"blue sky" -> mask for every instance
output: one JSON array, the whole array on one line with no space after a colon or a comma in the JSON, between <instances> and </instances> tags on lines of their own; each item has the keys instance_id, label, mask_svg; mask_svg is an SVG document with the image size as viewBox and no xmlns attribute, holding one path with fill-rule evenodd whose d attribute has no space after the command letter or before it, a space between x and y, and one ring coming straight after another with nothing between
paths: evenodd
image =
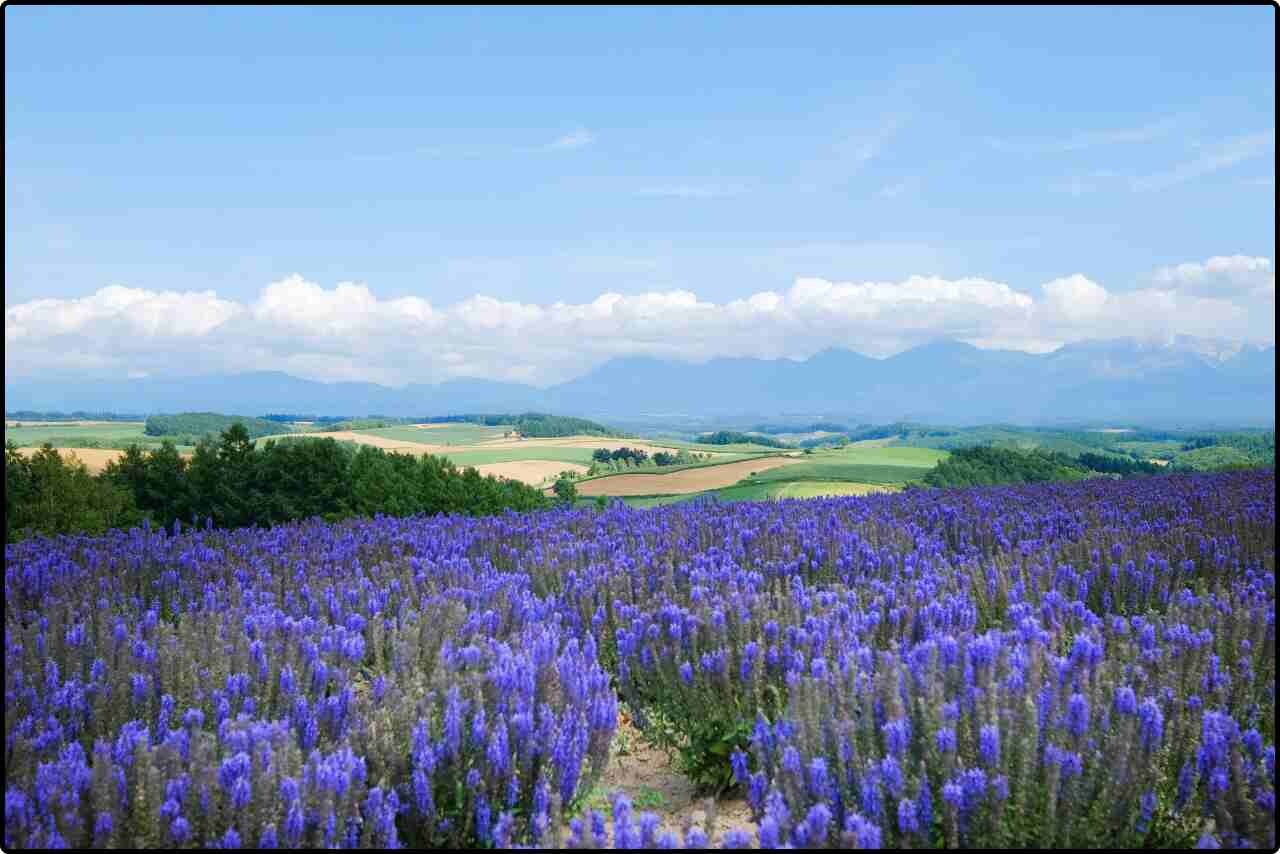
<instances>
[{"instance_id":1,"label":"blue sky","mask_svg":"<svg viewBox=\"0 0 1280 854\"><path fill-rule=\"evenodd\" d=\"M338 282L363 285L379 312L404 315L404 299L424 300L437 312L483 295L509 314L520 306L589 305L602 296L689 293L714 306L793 289L800 278L846 283L981 279L1045 302L1044 284L1079 274L1114 296L1149 288L1161 271L1218 258L1250 258L1248 289L1274 287L1274 8L968 9L127 9L5 7L5 288L7 345L50 341L56 328L32 326L10 311L39 299L86 300L110 286L150 294L209 292L261 321L264 289L297 274L333 312ZM1082 334L1040 328L1021 336L967 321L911 333L846 326L832 341L879 354L935 333L1041 350ZM462 344L426 355L423 376L496 373ZM312 343L294 367L322 377L360 373L340 345ZM550 378L557 359L531 352L501 368L513 377ZM81 363L154 372L144 359L99 353ZM740 352L727 344L671 351L689 358ZM1227 329L1235 337L1274 339L1274 327ZM772 355L805 356L781 331ZM645 352L653 330L620 352ZM391 382L411 378L382 370L368 374ZM1173 323L1156 332L1205 334ZM22 367L7 355L6 375Z\"/></svg>"}]
</instances>

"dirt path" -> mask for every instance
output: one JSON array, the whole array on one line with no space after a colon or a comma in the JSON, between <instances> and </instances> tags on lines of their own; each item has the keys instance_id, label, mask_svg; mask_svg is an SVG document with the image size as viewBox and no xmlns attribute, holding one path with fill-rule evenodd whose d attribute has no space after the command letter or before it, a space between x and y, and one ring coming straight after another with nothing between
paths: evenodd
<instances>
[{"instance_id":1,"label":"dirt path","mask_svg":"<svg viewBox=\"0 0 1280 854\"><path fill-rule=\"evenodd\" d=\"M716 801L714 827L706 827L707 798L697 796L693 785L681 775L662 751L645 744L624 713L620 713L620 725L614 740L609 765L587 799L582 816L585 825L588 810L595 809L604 815L611 835L611 792L620 791L630 800L635 822L644 811L657 814L661 822L659 835L669 830L682 839L685 828L691 824L701 827L708 833L710 847L719 847L722 834L735 828L747 831L755 843L755 830L748 805L743 797L725 798ZM567 818L563 830L566 839L569 832Z\"/></svg>"},{"instance_id":2,"label":"dirt path","mask_svg":"<svg viewBox=\"0 0 1280 854\"><path fill-rule=\"evenodd\" d=\"M578 494L585 496L625 496L692 493L731 486L750 474L800 462L800 458L770 457L757 460L746 460L719 465L687 469L665 474L623 474L585 481L577 485Z\"/></svg>"}]
</instances>

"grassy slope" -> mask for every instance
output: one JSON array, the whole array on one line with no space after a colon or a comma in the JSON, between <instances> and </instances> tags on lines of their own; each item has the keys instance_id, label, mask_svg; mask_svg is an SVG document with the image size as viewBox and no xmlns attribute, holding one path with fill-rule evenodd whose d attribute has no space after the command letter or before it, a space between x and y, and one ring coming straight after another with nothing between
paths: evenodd
<instances>
[{"instance_id":1,"label":"grassy slope","mask_svg":"<svg viewBox=\"0 0 1280 854\"><path fill-rule=\"evenodd\" d=\"M75 447L75 442L88 440L106 443L160 441L154 437L146 437L143 432L143 422L121 422L116 424L87 426L69 425L57 425L22 427L5 427L5 442L12 440L21 447L37 447L47 441L52 441L60 447Z\"/></svg>"},{"instance_id":2,"label":"grassy slope","mask_svg":"<svg viewBox=\"0 0 1280 854\"><path fill-rule=\"evenodd\" d=\"M135 443L145 449L157 448L164 441L163 437L148 436L143 431L143 422L119 422L115 424L86 426L73 425L24 427L5 427L5 442L13 441L18 447L36 448L47 442L57 448L66 449L89 448L122 450ZM189 452L193 450L193 446L177 445L178 451Z\"/></svg>"}]
</instances>

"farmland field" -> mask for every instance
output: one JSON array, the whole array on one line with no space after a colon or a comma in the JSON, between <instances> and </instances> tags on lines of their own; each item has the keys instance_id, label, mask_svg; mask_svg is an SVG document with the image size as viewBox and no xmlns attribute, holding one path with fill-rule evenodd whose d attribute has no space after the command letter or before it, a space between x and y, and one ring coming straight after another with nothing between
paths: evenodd
<instances>
[{"instance_id":1,"label":"farmland field","mask_svg":"<svg viewBox=\"0 0 1280 854\"><path fill-rule=\"evenodd\" d=\"M271 847L573 847L627 842L739 847L1275 847L1275 479L1272 470L770 502L681 502L651 509L369 519L236 530L145 530L25 541L6 547L6 848L101 845L163 847L209 843ZM724 792L714 825L695 814L697 788Z\"/></svg>"},{"instance_id":2,"label":"farmland field","mask_svg":"<svg viewBox=\"0 0 1280 854\"><path fill-rule=\"evenodd\" d=\"M663 474L659 468L653 473L628 473L584 480L578 484L578 493L585 496L619 496L692 493L729 486L750 474L797 463L799 458L777 456L757 460L751 459L717 465L686 468Z\"/></svg>"},{"instance_id":3,"label":"farmland field","mask_svg":"<svg viewBox=\"0 0 1280 854\"><path fill-rule=\"evenodd\" d=\"M948 456L948 451L930 448L898 446L888 444L888 440L868 440L864 442L853 443L843 449L819 452L814 455L822 460L847 464L859 464L892 465L927 469Z\"/></svg>"},{"instance_id":4,"label":"farmland field","mask_svg":"<svg viewBox=\"0 0 1280 854\"><path fill-rule=\"evenodd\" d=\"M551 461L578 464L584 466L590 465L592 449L572 447L530 447L525 448L469 449L454 450L444 449L434 453L449 459L459 466L474 466L530 460Z\"/></svg>"},{"instance_id":5,"label":"farmland field","mask_svg":"<svg viewBox=\"0 0 1280 854\"><path fill-rule=\"evenodd\" d=\"M784 457L772 456L749 458L733 466L715 465L706 469L717 477L683 481L671 480L672 474L659 470L652 474L618 474L579 481L578 491L581 496L625 496L629 505L639 507L656 506L672 502L662 497L703 494L726 501L767 500L784 497L811 497L821 495L853 495L895 488L921 477L939 460L947 458L949 452L932 449L888 446L884 441L875 440L838 450L823 450L797 456L794 450Z\"/></svg>"},{"instance_id":6,"label":"farmland field","mask_svg":"<svg viewBox=\"0 0 1280 854\"><path fill-rule=\"evenodd\" d=\"M444 445L467 445L494 439L500 439L509 428L495 427L466 423L439 423L358 430L358 434L379 437L408 442Z\"/></svg>"},{"instance_id":7,"label":"farmland field","mask_svg":"<svg viewBox=\"0 0 1280 854\"><path fill-rule=\"evenodd\" d=\"M10 426L13 422L6 422L5 441L13 441L20 447L37 447L50 440L58 447L85 447L79 443L87 441L109 444L134 442L159 442L153 437L146 437L143 432L143 422L106 422L42 423L30 426Z\"/></svg>"},{"instance_id":8,"label":"farmland field","mask_svg":"<svg viewBox=\"0 0 1280 854\"><path fill-rule=\"evenodd\" d=\"M842 481L791 481L778 484L770 494L770 498L807 498L852 495L866 495L875 493L896 491L897 487L890 485L874 483L862 483Z\"/></svg>"},{"instance_id":9,"label":"farmland field","mask_svg":"<svg viewBox=\"0 0 1280 854\"><path fill-rule=\"evenodd\" d=\"M570 471L580 474L587 472L587 466L570 462L561 462L527 459L515 461L475 465L481 475L488 475L520 481L530 485L537 486L555 479L561 472Z\"/></svg>"}]
</instances>

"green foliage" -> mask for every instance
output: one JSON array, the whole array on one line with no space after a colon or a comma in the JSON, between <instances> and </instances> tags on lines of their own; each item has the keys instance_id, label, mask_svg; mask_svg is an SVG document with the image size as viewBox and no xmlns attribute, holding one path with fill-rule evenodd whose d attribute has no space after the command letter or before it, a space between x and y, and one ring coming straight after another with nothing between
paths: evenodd
<instances>
[{"instance_id":1,"label":"green foliage","mask_svg":"<svg viewBox=\"0 0 1280 854\"><path fill-rule=\"evenodd\" d=\"M775 448L787 448L792 446L771 437L726 430L722 430L702 435L697 438L697 443L715 445L752 444Z\"/></svg>"},{"instance_id":2,"label":"green foliage","mask_svg":"<svg viewBox=\"0 0 1280 854\"><path fill-rule=\"evenodd\" d=\"M216 439L207 437L199 443L189 461L169 441L150 451L134 446L109 464L97 479L81 466L66 466L50 447L27 460L11 444L6 451L6 531L10 539L26 528L42 532L99 531L139 521L143 516L161 525L209 519L220 528L265 525L316 517L334 521L352 516L382 514L398 516L444 513L487 515L510 509L521 511L545 508L549 499L521 482L481 476L473 467L462 470L446 459L432 456L417 457L325 438L291 437L255 445L244 426L235 423Z\"/></svg>"},{"instance_id":3,"label":"green foliage","mask_svg":"<svg viewBox=\"0 0 1280 854\"><path fill-rule=\"evenodd\" d=\"M1088 476L1088 471L1072 460L1060 454L1040 451L1020 451L989 446L958 449L948 457L922 478L925 484L936 487L949 487L1078 480Z\"/></svg>"},{"instance_id":4,"label":"green foliage","mask_svg":"<svg viewBox=\"0 0 1280 854\"><path fill-rule=\"evenodd\" d=\"M1183 471L1212 471L1233 468L1249 468L1267 465L1274 465L1274 452L1269 459L1259 456L1237 447L1217 444L1196 448L1176 455L1170 466L1170 470Z\"/></svg>"},{"instance_id":5,"label":"green foliage","mask_svg":"<svg viewBox=\"0 0 1280 854\"><path fill-rule=\"evenodd\" d=\"M553 491L556 496L559 503L571 507L576 501L578 497L576 486L570 478L562 475L554 484Z\"/></svg>"},{"instance_id":6,"label":"green foliage","mask_svg":"<svg viewBox=\"0 0 1280 854\"><path fill-rule=\"evenodd\" d=\"M1116 455L1087 452L1077 457L1077 462L1084 467L1093 471L1124 476L1158 474L1165 470L1162 466L1142 460Z\"/></svg>"},{"instance_id":7,"label":"green foliage","mask_svg":"<svg viewBox=\"0 0 1280 854\"><path fill-rule=\"evenodd\" d=\"M48 443L30 457L20 453L14 444L7 442L5 452L5 511L6 543L37 534L101 533L111 528L130 525L140 519L129 491L91 475L82 462L66 460Z\"/></svg>"},{"instance_id":8,"label":"green foliage","mask_svg":"<svg viewBox=\"0 0 1280 854\"><path fill-rule=\"evenodd\" d=\"M174 415L162 415L152 416L146 419L144 431L148 436L187 436L200 437L217 434L238 423L244 427L250 439L254 439L282 432L280 424L266 419L223 415L215 413L183 413Z\"/></svg>"}]
</instances>

